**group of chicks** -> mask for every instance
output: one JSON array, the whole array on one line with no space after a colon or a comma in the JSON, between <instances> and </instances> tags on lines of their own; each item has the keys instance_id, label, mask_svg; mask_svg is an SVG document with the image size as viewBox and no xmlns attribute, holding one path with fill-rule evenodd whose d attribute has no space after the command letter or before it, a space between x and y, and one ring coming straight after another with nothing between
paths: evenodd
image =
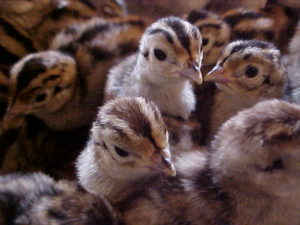
<instances>
[{"instance_id":1,"label":"group of chicks","mask_svg":"<svg viewBox=\"0 0 300 225\"><path fill-rule=\"evenodd\" d=\"M294 35L298 18L292 9L271 4L259 12L237 9L220 15L204 10L194 10L181 18L172 16L152 22L136 16L125 16L116 9L117 13L109 11L114 18L91 18L84 17L86 21L66 26L57 31L45 49L27 55L15 62L9 70L7 88L7 108L0 123L0 173L4 175L0 179L0 224L102 224L163 225L167 224L216 225L224 224L241 225L298 225L300 221L299 177L300 167L300 107L292 92L298 88L291 86L294 76L286 72L280 51L288 55L289 51L285 34ZM58 0L61 4L56 12L43 17L59 20L74 14L73 4ZM42 173L12 174L6 173L42 171L56 178L73 178L76 172L77 181L55 180ZM3 17L0 24L8 35L7 18ZM6 55L13 55L11 49L7 48ZM8 3L5 10L13 8Z\"/></svg>"}]
</instances>

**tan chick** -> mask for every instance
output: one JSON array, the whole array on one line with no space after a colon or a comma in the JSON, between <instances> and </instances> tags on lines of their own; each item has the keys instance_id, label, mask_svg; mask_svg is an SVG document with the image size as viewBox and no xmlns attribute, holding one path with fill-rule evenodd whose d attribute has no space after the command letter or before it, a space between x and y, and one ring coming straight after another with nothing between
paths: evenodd
<instances>
[{"instance_id":1,"label":"tan chick","mask_svg":"<svg viewBox=\"0 0 300 225\"><path fill-rule=\"evenodd\" d=\"M229 43L230 39L231 31L229 25L222 20L217 14L204 10L193 10L184 17L187 21L197 26L202 35L203 57L201 72L205 74L215 65L224 47Z\"/></svg>"},{"instance_id":2,"label":"tan chick","mask_svg":"<svg viewBox=\"0 0 300 225\"><path fill-rule=\"evenodd\" d=\"M106 86L106 99L112 99L124 96L141 96L153 102L159 107L163 115L168 115L181 118L187 120L195 107L195 98L190 80L193 80L200 84L202 82L202 78L200 70L202 58L201 35L197 28L189 23L177 17L168 17L157 21L148 27L141 39L139 49L137 53L129 57L111 69L108 75L108 80Z\"/></svg>"},{"instance_id":3,"label":"tan chick","mask_svg":"<svg viewBox=\"0 0 300 225\"><path fill-rule=\"evenodd\" d=\"M249 41L239 41L233 42L226 46L218 62L212 71L207 74L205 78L205 82L214 82L217 87L213 95L210 109L201 108L200 111L206 112L210 110L210 116L209 120L203 121L199 118L201 122L208 123L207 130L203 132L206 136L206 143L209 143L220 126L229 118L241 110L252 106L256 103L264 99L277 98L283 98L286 86L287 78L286 72L280 61L281 59L279 50L274 47L271 43L255 40Z\"/></svg>"},{"instance_id":4,"label":"tan chick","mask_svg":"<svg viewBox=\"0 0 300 225\"><path fill-rule=\"evenodd\" d=\"M126 224L131 225L147 224L152 225L168 224L215 225L221 224L244 225L258 224L263 225L280 225L284 224L297 225L300 221L299 211L300 207L299 191L300 179L298 175L300 171L300 151L299 147L300 141L300 107L280 100L270 100L258 104L252 108L243 111L229 120L222 126L213 142L207 158L203 153L189 153L183 157L181 162L176 163L178 174L175 178L159 178L153 179L139 189L134 191L123 200L116 204L122 214Z\"/></svg>"},{"instance_id":5,"label":"tan chick","mask_svg":"<svg viewBox=\"0 0 300 225\"><path fill-rule=\"evenodd\" d=\"M168 136L169 135L160 113L157 107L154 103L148 102L141 97L135 98L126 97L110 101L101 107L96 120L93 125L88 143L86 147L81 153L76 164L79 183L88 191L95 194L101 194L113 201L124 197L129 192L130 192L150 177L160 176L164 174L168 176L175 176L176 172L169 147Z\"/></svg>"},{"instance_id":6,"label":"tan chick","mask_svg":"<svg viewBox=\"0 0 300 225\"><path fill-rule=\"evenodd\" d=\"M35 173L31 174L12 174L0 177L0 224L45 225L66 225L78 225L93 224L118 225L121 221L116 212L108 201L102 197L93 195L84 191L77 183L64 180L59 181L55 181L47 175L40 173Z\"/></svg>"}]
</instances>

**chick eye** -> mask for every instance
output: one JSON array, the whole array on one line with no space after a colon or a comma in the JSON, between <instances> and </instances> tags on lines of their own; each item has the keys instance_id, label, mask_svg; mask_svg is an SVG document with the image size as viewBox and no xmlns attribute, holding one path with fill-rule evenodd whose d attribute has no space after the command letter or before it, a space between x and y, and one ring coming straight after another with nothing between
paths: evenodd
<instances>
[{"instance_id":1,"label":"chick eye","mask_svg":"<svg viewBox=\"0 0 300 225\"><path fill-rule=\"evenodd\" d=\"M205 46L209 43L209 39L207 38L203 38L202 41L202 45Z\"/></svg>"},{"instance_id":2,"label":"chick eye","mask_svg":"<svg viewBox=\"0 0 300 225\"><path fill-rule=\"evenodd\" d=\"M120 156L122 157L126 157L129 156L129 153L126 151L116 146L114 148L116 153Z\"/></svg>"},{"instance_id":3,"label":"chick eye","mask_svg":"<svg viewBox=\"0 0 300 225\"><path fill-rule=\"evenodd\" d=\"M271 172L275 170L281 170L285 169L284 163L283 163L282 159L278 159L274 161L272 165L265 168L264 169L265 172Z\"/></svg>"},{"instance_id":4,"label":"chick eye","mask_svg":"<svg viewBox=\"0 0 300 225\"><path fill-rule=\"evenodd\" d=\"M245 71L246 76L249 78L253 78L257 75L258 71L259 70L255 67L250 65L248 65Z\"/></svg>"},{"instance_id":5,"label":"chick eye","mask_svg":"<svg viewBox=\"0 0 300 225\"><path fill-rule=\"evenodd\" d=\"M154 54L156 58L160 61L161 61L165 60L167 56L165 52L163 50L159 49L154 49Z\"/></svg>"},{"instance_id":6,"label":"chick eye","mask_svg":"<svg viewBox=\"0 0 300 225\"><path fill-rule=\"evenodd\" d=\"M40 94L36 96L35 101L37 102L41 102L45 100L47 95L43 93L44 94Z\"/></svg>"}]
</instances>

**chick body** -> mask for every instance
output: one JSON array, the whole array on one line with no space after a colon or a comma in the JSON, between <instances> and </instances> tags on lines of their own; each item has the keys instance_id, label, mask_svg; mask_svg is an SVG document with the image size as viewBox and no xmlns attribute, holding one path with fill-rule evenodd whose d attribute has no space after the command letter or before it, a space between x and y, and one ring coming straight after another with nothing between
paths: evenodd
<instances>
[{"instance_id":1,"label":"chick body","mask_svg":"<svg viewBox=\"0 0 300 225\"><path fill-rule=\"evenodd\" d=\"M42 173L35 173L31 174L12 174L0 177L0 220L1 224L43 225L50 224L56 225L69 224L76 224L80 225L87 224L107 224L116 225L121 221L116 212L108 201L104 198L99 197L86 192L74 182L64 180L56 181Z\"/></svg>"}]
</instances>

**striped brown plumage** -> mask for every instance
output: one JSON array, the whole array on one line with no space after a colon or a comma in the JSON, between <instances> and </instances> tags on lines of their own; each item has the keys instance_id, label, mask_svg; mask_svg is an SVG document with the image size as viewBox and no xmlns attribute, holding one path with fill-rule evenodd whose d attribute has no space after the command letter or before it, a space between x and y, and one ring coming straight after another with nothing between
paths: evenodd
<instances>
[{"instance_id":1,"label":"striped brown plumage","mask_svg":"<svg viewBox=\"0 0 300 225\"><path fill-rule=\"evenodd\" d=\"M10 108L3 122L9 134L9 130L16 127L9 127L17 120L27 118L29 114L35 118L34 124L26 119L20 129L22 135L14 134L17 139L11 147L7 146L5 138L8 134L2 136L1 142L5 147L2 152L2 173L18 171L35 171L40 169L57 177L64 177L64 171L66 176L74 176L73 162L79 151L84 147L88 134L88 130L97 113L97 109L102 103L103 92L107 71L111 65L121 58L136 50L145 25L144 21L136 17L123 18L110 21L98 18L82 23L71 25L56 36L51 46L51 50L31 54L25 57L13 66L10 82L11 99ZM60 157L56 152L61 152L65 157ZM40 154L42 149L45 154ZM78 137L73 139L72 135Z\"/></svg>"}]
</instances>

